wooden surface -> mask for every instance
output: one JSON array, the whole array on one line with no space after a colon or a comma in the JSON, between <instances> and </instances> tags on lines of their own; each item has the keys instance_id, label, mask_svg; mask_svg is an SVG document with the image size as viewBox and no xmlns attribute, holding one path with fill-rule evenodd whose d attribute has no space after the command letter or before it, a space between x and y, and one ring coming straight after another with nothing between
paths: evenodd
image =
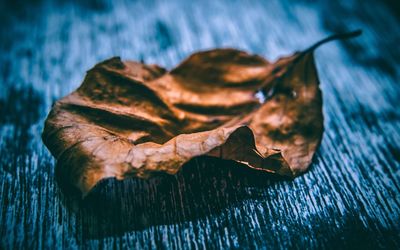
<instances>
[{"instance_id":1,"label":"wooden surface","mask_svg":"<svg viewBox=\"0 0 400 250\"><path fill-rule=\"evenodd\" d=\"M199 249L256 248L278 249L295 248L358 248L400 248L400 76L400 39L399 10L394 1L322 1L317 4L306 1L161 1L44 1L1 3L0 54L0 225L1 249L146 248ZM44 120L53 102L79 86L86 71L99 61L118 55L124 59L143 60L148 63L157 63L170 68L194 51L217 47L233 47L260 54L271 60L304 48L329 34L362 27L364 35L351 41L336 42L325 45L315 53L324 98L325 134L310 171L293 181L280 179L219 160L197 159L191 162L176 176L162 176L146 181L133 179L122 182L108 180L101 183L87 200L61 192L54 179L54 160L42 143L40 138Z\"/></svg>"}]
</instances>

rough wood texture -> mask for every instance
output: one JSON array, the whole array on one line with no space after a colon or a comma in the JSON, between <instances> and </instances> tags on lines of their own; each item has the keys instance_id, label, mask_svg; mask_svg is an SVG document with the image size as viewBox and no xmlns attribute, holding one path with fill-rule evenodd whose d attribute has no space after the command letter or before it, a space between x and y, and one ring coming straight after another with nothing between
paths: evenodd
<instances>
[{"instance_id":1,"label":"rough wood texture","mask_svg":"<svg viewBox=\"0 0 400 250\"><path fill-rule=\"evenodd\" d=\"M103 2L39 1L32 3L0 4L2 27L0 31L0 191L0 233L2 249L43 248L208 248L212 249L239 248L400 248L400 114L399 57L400 25L395 1L380 2L376 1L327 1L316 5L306 1L202 1L195 4L187 1ZM279 179L218 160L195 159L176 176L162 176L146 181L133 179L122 182L111 180L102 182L85 202L81 202L77 196L62 194L54 178L54 160L41 142L40 136L44 119L54 101L75 89L81 82L85 72L97 62L119 54L124 59L141 59L148 63L158 63L170 68L194 51L216 47L233 47L260 54L272 60L300 49L329 34L362 27L364 35L358 39L328 44L317 51L316 56L324 99L325 134L310 172L292 181Z\"/></svg>"}]
</instances>

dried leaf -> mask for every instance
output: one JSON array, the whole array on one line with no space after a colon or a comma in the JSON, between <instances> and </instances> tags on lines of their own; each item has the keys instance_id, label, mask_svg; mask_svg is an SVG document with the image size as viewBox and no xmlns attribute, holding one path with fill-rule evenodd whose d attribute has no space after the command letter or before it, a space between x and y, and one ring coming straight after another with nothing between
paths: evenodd
<instances>
[{"instance_id":1,"label":"dried leaf","mask_svg":"<svg viewBox=\"0 0 400 250\"><path fill-rule=\"evenodd\" d=\"M156 65L146 65L138 62L122 61L117 57L101 62L88 72L82 84L76 91L56 102L47 118L43 135L43 141L57 160L56 174L62 182L79 188L85 196L101 179L112 177L123 179L132 176L146 178L157 172L176 173L183 164L194 157L206 155L237 161L249 167L291 177L306 171L321 140L323 129L322 100L317 73L312 52L317 46L329 40L357 35L358 31L353 33L330 37L307 50L271 63L259 56L232 49L217 49L193 54L170 72Z\"/></svg>"}]
</instances>

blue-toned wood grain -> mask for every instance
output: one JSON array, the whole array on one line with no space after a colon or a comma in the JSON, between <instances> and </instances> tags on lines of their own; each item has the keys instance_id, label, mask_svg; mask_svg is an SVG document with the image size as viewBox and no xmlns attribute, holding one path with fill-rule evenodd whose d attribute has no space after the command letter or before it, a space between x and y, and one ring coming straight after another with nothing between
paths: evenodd
<instances>
[{"instance_id":1,"label":"blue-toned wood grain","mask_svg":"<svg viewBox=\"0 0 400 250\"><path fill-rule=\"evenodd\" d=\"M225 249L230 248L250 249L259 248L275 249L400 248L400 48L400 20L397 2L349 0L314 3L309 1L80 1L36 1L1 2L0 57L0 249L109 248ZM79 86L87 70L100 61L119 54L123 59L142 60L171 68L194 51L217 47L233 47L260 54L272 60L307 47L317 40L333 33L362 27L364 34L355 40L325 44L315 54L324 100L325 131L322 143L309 172L292 181L282 179L240 167L232 162L208 159L194 159L177 176L161 176L149 180L103 181L86 201L81 201L78 197L61 192L54 178L54 160L42 143L40 138L44 120L53 102Z\"/></svg>"}]
</instances>

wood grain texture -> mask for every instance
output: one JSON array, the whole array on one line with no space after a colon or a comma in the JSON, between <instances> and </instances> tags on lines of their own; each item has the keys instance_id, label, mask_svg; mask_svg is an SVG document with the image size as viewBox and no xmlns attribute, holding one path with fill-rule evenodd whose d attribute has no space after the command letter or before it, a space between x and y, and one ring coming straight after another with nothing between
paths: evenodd
<instances>
[{"instance_id":1,"label":"wood grain texture","mask_svg":"<svg viewBox=\"0 0 400 250\"><path fill-rule=\"evenodd\" d=\"M38 1L27 3L18 1L13 4L6 2L0 4L2 26L0 30L0 205L0 249L84 248L189 249L265 248L274 249L400 248L400 85L399 15L393 1L328 1L315 4L308 1L147 1ZM132 179L121 182L110 180L102 182L87 200L81 201L75 195L62 192L54 179L54 160L43 144L40 137L44 120L53 102L79 86L86 71L99 61L118 55L124 59L141 60L170 68L195 51L218 47L232 47L259 54L271 60L304 48L325 35L362 27L364 35L356 40L331 43L317 50L316 57L324 100L325 132L321 146L309 172L292 181L241 168L232 162L202 158L193 160L176 176L160 176L147 181Z\"/></svg>"}]
</instances>

